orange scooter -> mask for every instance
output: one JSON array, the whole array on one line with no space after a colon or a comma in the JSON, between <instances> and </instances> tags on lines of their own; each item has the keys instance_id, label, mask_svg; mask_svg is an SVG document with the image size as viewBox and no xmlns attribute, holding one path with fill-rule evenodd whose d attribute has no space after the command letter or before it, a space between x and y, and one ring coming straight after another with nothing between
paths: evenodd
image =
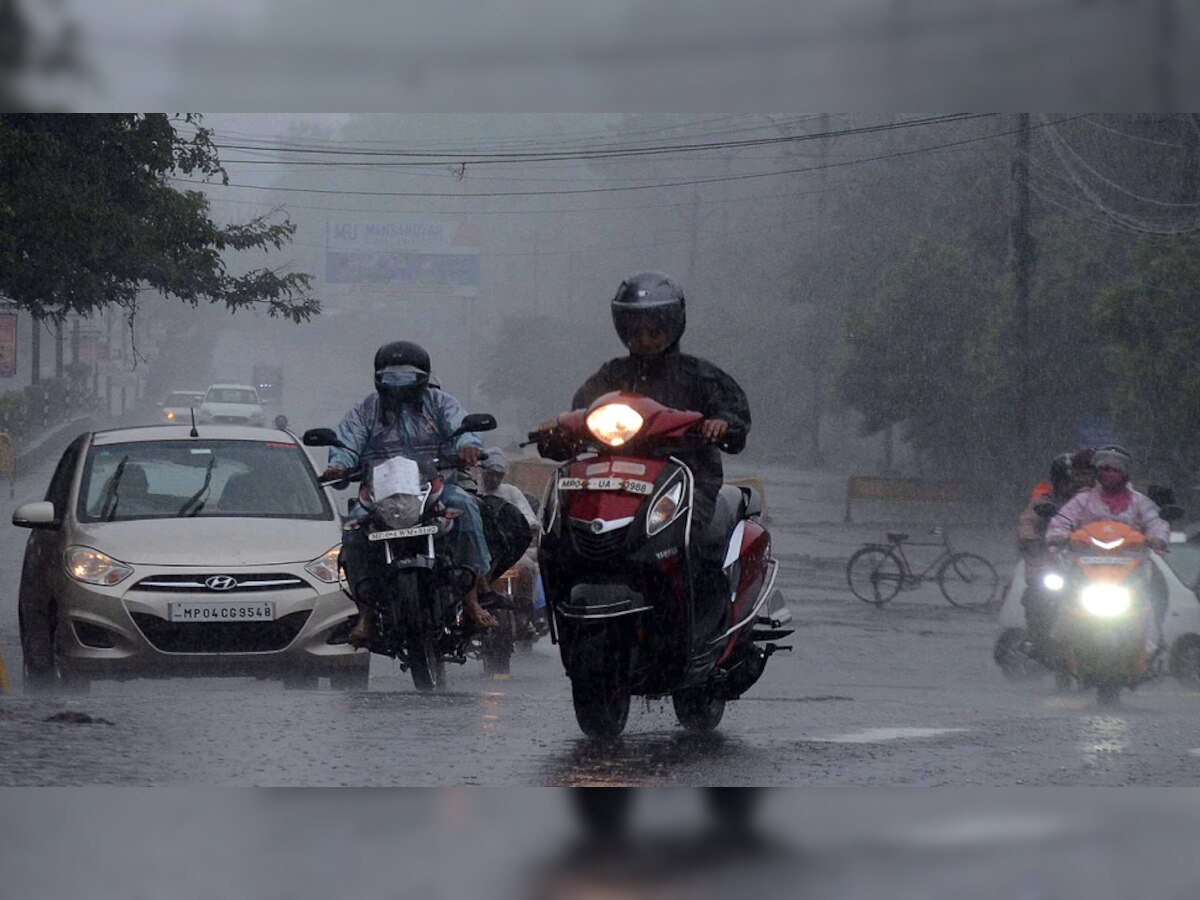
<instances>
[{"instance_id":1,"label":"orange scooter","mask_svg":"<svg viewBox=\"0 0 1200 900\"><path fill-rule=\"evenodd\" d=\"M1133 688L1157 674L1151 663L1148 637L1155 633L1154 610L1151 594L1152 564L1144 535L1135 528L1117 521L1097 520L1072 532L1060 563L1043 574L1043 586L1048 592L1061 593L1058 615L1051 634L1063 670L1087 688L1096 688L1098 705L1109 708L1117 703L1122 687Z\"/></svg>"}]
</instances>

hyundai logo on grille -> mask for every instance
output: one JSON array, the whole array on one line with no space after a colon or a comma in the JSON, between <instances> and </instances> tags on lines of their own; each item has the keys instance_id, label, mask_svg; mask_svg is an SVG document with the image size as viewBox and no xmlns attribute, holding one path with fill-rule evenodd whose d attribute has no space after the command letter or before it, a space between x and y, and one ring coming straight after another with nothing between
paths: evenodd
<instances>
[{"instance_id":1,"label":"hyundai logo on grille","mask_svg":"<svg viewBox=\"0 0 1200 900\"><path fill-rule=\"evenodd\" d=\"M206 579L204 583L208 589L216 591L227 591L236 587L238 583L237 579L232 576L224 575L214 575Z\"/></svg>"}]
</instances>

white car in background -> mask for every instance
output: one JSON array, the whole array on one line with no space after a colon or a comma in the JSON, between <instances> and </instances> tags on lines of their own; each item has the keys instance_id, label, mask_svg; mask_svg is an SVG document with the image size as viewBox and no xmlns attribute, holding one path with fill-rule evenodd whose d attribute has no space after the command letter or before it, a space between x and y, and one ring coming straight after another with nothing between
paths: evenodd
<instances>
[{"instance_id":1,"label":"white car in background","mask_svg":"<svg viewBox=\"0 0 1200 900\"><path fill-rule=\"evenodd\" d=\"M206 391L177 390L170 392L160 405L162 421L166 424L191 424L191 408L197 408L197 412L205 397Z\"/></svg>"},{"instance_id":2,"label":"white car in background","mask_svg":"<svg viewBox=\"0 0 1200 900\"><path fill-rule=\"evenodd\" d=\"M265 414L257 391L252 386L241 384L214 384L208 388L198 414L198 422L209 424L249 425L262 426L265 422Z\"/></svg>"}]
</instances>

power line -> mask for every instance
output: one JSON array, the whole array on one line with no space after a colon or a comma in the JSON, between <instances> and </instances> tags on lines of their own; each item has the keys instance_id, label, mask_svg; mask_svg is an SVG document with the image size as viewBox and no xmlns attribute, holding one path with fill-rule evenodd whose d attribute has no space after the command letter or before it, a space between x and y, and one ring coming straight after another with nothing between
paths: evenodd
<instances>
[{"instance_id":1,"label":"power line","mask_svg":"<svg viewBox=\"0 0 1200 900\"><path fill-rule=\"evenodd\" d=\"M777 145L840 137L862 135L939 124L962 122L985 118L993 118L995 114L950 114L894 123L885 123L839 130L728 141L711 141L695 144L662 145L630 148L603 148L572 151L539 151L468 153L453 150L433 151L401 150L353 150L305 147L260 146L243 144L214 144L219 150L271 150L296 154L375 157L399 157L411 165L443 166L452 161L468 165L483 165L570 160L575 161L650 156ZM375 165L379 163L357 162L358 166Z\"/></svg>"},{"instance_id":2,"label":"power line","mask_svg":"<svg viewBox=\"0 0 1200 900\"><path fill-rule=\"evenodd\" d=\"M740 181L838 168L895 159L987 141L1016 133L1009 130L980 136L907 150L812 166L764 172L681 180L648 185L533 191L505 191L462 193L458 192L374 191L319 188L280 187L229 182L222 184L195 179L171 178L174 182L281 192L353 196L400 197L465 199L503 197L581 195L663 189L686 186ZM1040 128L1074 120L1082 116L1077 115L1062 118L1033 127Z\"/></svg>"}]
</instances>

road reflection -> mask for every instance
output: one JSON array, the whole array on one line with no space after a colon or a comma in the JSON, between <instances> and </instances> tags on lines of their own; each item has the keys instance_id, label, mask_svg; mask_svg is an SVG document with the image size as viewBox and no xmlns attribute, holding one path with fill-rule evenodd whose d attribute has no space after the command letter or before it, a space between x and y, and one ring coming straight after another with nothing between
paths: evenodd
<instances>
[{"instance_id":1,"label":"road reflection","mask_svg":"<svg viewBox=\"0 0 1200 900\"><path fill-rule=\"evenodd\" d=\"M614 741L576 740L562 756L551 760L548 773L541 783L574 787L623 786L644 786L705 783L720 785L736 785L746 782L739 773L757 769L758 762L751 758L760 752L738 739L719 732L700 734L681 732L668 735L627 735Z\"/></svg>"}]
</instances>

